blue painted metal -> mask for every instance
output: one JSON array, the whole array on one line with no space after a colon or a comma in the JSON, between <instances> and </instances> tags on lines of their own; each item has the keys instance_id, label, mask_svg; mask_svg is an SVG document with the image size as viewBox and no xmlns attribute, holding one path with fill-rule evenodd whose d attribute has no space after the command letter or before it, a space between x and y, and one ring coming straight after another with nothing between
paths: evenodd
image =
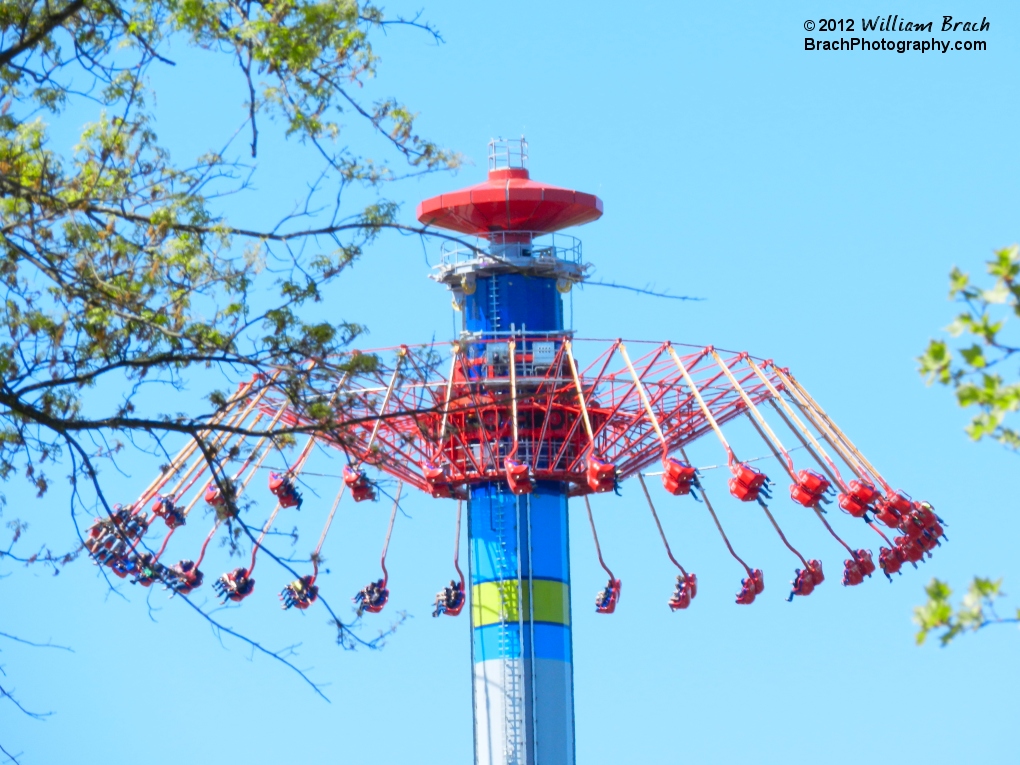
<instances>
[{"instance_id":1,"label":"blue painted metal","mask_svg":"<svg viewBox=\"0 0 1020 765\"><path fill-rule=\"evenodd\" d=\"M486 335L509 332L512 325L519 332L523 327L533 332L545 332L560 331L564 329L562 298L556 287L556 279L534 277L519 273L502 273L477 279L475 292L465 296L464 314L464 329L472 333L482 333Z\"/></svg>"},{"instance_id":2,"label":"blue painted metal","mask_svg":"<svg viewBox=\"0 0 1020 765\"><path fill-rule=\"evenodd\" d=\"M474 676L476 765L573 765L574 742L571 630L570 626L568 508L564 484L540 481L531 495L512 495L500 481L473 487L468 501L469 567L472 596L472 658ZM502 607L502 618L493 614Z\"/></svg>"}]
</instances>

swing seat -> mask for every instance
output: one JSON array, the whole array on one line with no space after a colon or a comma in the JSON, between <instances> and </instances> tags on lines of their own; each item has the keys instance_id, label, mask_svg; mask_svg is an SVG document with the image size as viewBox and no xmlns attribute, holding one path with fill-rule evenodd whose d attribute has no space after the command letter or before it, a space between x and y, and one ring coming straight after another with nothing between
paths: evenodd
<instances>
[{"instance_id":1,"label":"swing seat","mask_svg":"<svg viewBox=\"0 0 1020 765\"><path fill-rule=\"evenodd\" d=\"M855 559L846 559L844 562L844 569L842 581L843 586L855 586L863 583L864 575L860 565Z\"/></svg>"},{"instance_id":2,"label":"swing seat","mask_svg":"<svg viewBox=\"0 0 1020 765\"><path fill-rule=\"evenodd\" d=\"M186 524L186 519L183 513L176 505L172 497L157 496L157 497L151 508L153 515L161 517L168 528L172 530Z\"/></svg>"},{"instance_id":3,"label":"swing seat","mask_svg":"<svg viewBox=\"0 0 1020 765\"><path fill-rule=\"evenodd\" d=\"M741 580L741 589L736 598L736 604L747 605L753 603L757 594L754 579L747 577Z\"/></svg>"},{"instance_id":4,"label":"swing seat","mask_svg":"<svg viewBox=\"0 0 1020 765\"><path fill-rule=\"evenodd\" d=\"M860 518L864 517L869 508L867 504L863 503L856 495L852 494L840 493L838 499L838 506L852 516L856 518Z\"/></svg>"},{"instance_id":5,"label":"swing seat","mask_svg":"<svg viewBox=\"0 0 1020 765\"><path fill-rule=\"evenodd\" d=\"M897 548L901 554L904 561L916 564L924 558L925 550L918 539L912 539L906 536L897 536L894 541Z\"/></svg>"},{"instance_id":6,"label":"swing seat","mask_svg":"<svg viewBox=\"0 0 1020 765\"><path fill-rule=\"evenodd\" d=\"M797 480L800 485L813 494L822 495L830 491L831 485L827 478L812 470L807 469L803 469L797 472Z\"/></svg>"},{"instance_id":7,"label":"swing seat","mask_svg":"<svg viewBox=\"0 0 1020 765\"><path fill-rule=\"evenodd\" d=\"M662 476L662 482L666 491L675 496L681 496L689 494L693 488L698 486L697 471L694 467L672 457L668 457L663 462L664 472Z\"/></svg>"},{"instance_id":8,"label":"swing seat","mask_svg":"<svg viewBox=\"0 0 1020 765\"><path fill-rule=\"evenodd\" d=\"M798 482L790 485L790 496L793 501L807 508L816 507L821 500L821 496L811 492Z\"/></svg>"},{"instance_id":9,"label":"swing seat","mask_svg":"<svg viewBox=\"0 0 1020 765\"><path fill-rule=\"evenodd\" d=\"M174 591L183 595L188 595L195 589L201 586L204 580L204 575L202 571L196 568L194 562L185 559L180 561L169 569L174 578L170 583L170 586Z\"/></svg>"},{"instance_id":10,"label":"swing seat","mask_svg":"<svg viewBox=\"0 0 1020 765\"><path fill-rule=\"evenodd\" d=\"M382 594L377 598L375 602L364 605L363 610L375 614L381 612L387 603L388 602L389 592L388 590L383 590Z\"/></svg>"},{"instance_id":11,"label":"swing seat","mask_svg":"<svg viewBox=\"0 0 1020 765\"><path fill-rule=\"evenodd\" d=\"M433 498L452 498L454 494L449 482L449 470L447 465L439 467L427 461L422 464L423 475L428 486L430 493Z\"/></svg>"},{"instance_id":12,"label":"swing seat","mask_svg":"<svg viewBox=\"0 0 1020 765\"><path fill-rule=\"evenodd\" d=\"M756 596L762 593L764 589L763 571L759 569L753 569L750 576L741 580L742 588L735 601L739 604L750 604L754 602Z\"/></svg>"},{"instance_id":13,"label":"swing seat","mask_svg":"<svg viewBox=\"0 0 1020 765\"><path fill-rule=\"evenodd\" d=\"M791 499L807 508L816 507L824 500L825 496L831 489L831 484L825 477L813 471L805 469L796 474L797 482L791 485L790 489Z\"/></svg>"},{"instance_id":14,"label":"swing seat","mask_svg":"<svg viewBox=\"0 0 1020 765\"><path fill-rule=\"evenodd\" d=\"M349 465L345 465L343 469L343 479L345 483L351 491L353 499L357 502L367 501L376 499L375 489L362 470L358 470Z\"/></svg>"},{"instance_id":15,"label":"swing seat","mask_svg":"<svg viewBox=\"0 0 1020 765\"><path fill-rule=\"evenodd\" d=\"M596 596L596 612L603 614L612 614L617 606L621 592L622 581L618 579L610 579L605 588Z\"/></svg>"},{"instance_id":16,"label":"swing seat","mask_svg":"<svg viewBox=\"0 0 1020 765\"><path fill-rule=\"evenodd\" d=\"M685 578L682 574L677 577L677 582L676 589L668 604L672 611L680 610L688 608L691 602L697 593L697 578L695 574L688 574Z\"/></svg>"},{"instance_id":17,"label":"swing seat","mask_svg":"<svg viewBox=\"0 0 1020 765\"><path fill-rule=\"evenodd\" d=\"M851 495L855 497L859 502L865 505L871 505L878 499L880 495L875 486L867 481L857 480L851 480L848 485Z\"/></svg>"},{"instance_id":18,"label":"swing seat","mask_svg":"<svg viewBox=\"0 0 1020 765\"><path fill-rule=\"evenodd\" d=\"M733 477L727 482L731 494L740 501L747 502L758 500L761 495L767 496L766 485L768 478L764 473L745 463L740 463L733 471Z\"/></svg>"},{"instance_id":19,"label":"swing seat","mask_svg":"<svg viewBox=\"0 0 1020 765\"><path fill-rule=\"evenodd\" d=\"M822 567L822 561L815 559L810 559L807 564L808 568L812 575L813 582L815 586L819 585L825 581L825 579Z\"/></svg>"},{"instance_id":20,"label":"swing seat","mask_svg":"<svg viewBox=\"0 0 1020 765\"><path fill-rule=\"evenodd\" d=\"M812 571L808 568L797 570L795 578L792 583L792 589L788 600L792 600L794 596L807 596L811 594L815 587L815 583Z\"/></svg>"},{"instance_id":21,"label":"swing seat","mask_svg":"<svg viewBox=\"0 0 1020 765\"><path fill-rule=\"evenodd\" d=\"M462 611L466 603L466 599L463 595L456 601L455 605L449 606L444 609L443 613L448 616L458 616Z\"/></svg>"},{"instance_id":22,"label":"swing seat","mask_svg":"<svg viewBox=\"0 0 1020 765\"><path fill-rule=\"evenodd\" d=\"M291 479L288 475L271 472L269 476L269 488L272 494L277 497L282 508L300 507L302 503L302 498Z\"/></svg>"},{"instance_id":23,"label":"swing seat","mask_svg":"<svg viewBox=\"0 0 1020 765\"><path fill-rule=\"evenodd\" d=\"M530 467L525 463L521 463L507 458L504 463L505 470L509 487L511 492L516 495L530 494L533 490L534 486L531 476Z\"/></svg>"},{"instance_id":24,"label":"swing seat","mask_svg":"<svg viewBox=\"0 0 1020 765\"><path fill-rule=\"evenodd\" d=\"M761 488L751 488L744 484L734 477L729 479L728 484L729 490L732 496L743 502L749 502L756 501L759 497L761 493Z\"/></svg>"},{"instance_id":25,"label":"swing seat","mask_svg":"<svg viewBox=\"0 0 1020 765\"><path fill-rule=\"evenodd\" d=\"M247 568L241 567L221 576L214 584L214 588L221 597L234 602L240 602L252 594L254 588L255 580L248 576Z\"/></svg>"},{"instance_id":26,"label":"swing seat","mask_svg":"<svg viewBox=\"0 0 1020 765\"><path fill-rule=\"evenodd\" d=\"M901 519L899 515L886 498L879 498L875 503L875 517L882 523L890 528L898 528Z\"/></svg>"},{"instance_id":27,"label":"swing seat","mask_svg":"<svg viewBox=\"0 0 1020 765\"><path fill-rule=\"evenodd\" d=\"M462 611L466 603L466 598L463 587L463 582L458 582L452 587L447 587L440 591L437 596L433 613L434 618L440 615L454 616L458 616Z\"/></svg>"},{"instance_id":28,"label":"swing seat","mask_svg":"<svg viewBox=\"0 0 1020 765\"><path fill-rule=\"evenodd\" d=\"M860 549L855 552L855 557L859 564L864 575L869 577L877 570L870 550Z\"/></svg>"},{"instance_id":29,"label":"swing seat","mask_svg":"<svg viewBox=\"0 0 1020 765\"><path fill-rule=\"evenodd\" d=\"M223 495L219 488L215 486L210 486L207 490L204 496L205 503L217 508L224 507L226 503Z\"/></svg>"},{"instance_id":30,"label":"swing seat","mask_svg":"<svg viewBox=\"0 0 1020 765\"><path fill-rule=\"evenodd\" d=\"M876 516L882 523L891 528L898 528L902 518L913 510L915 504L912 499L900 490L896 490L876 500Z\"/></svg>"},{"instance_id":31,"label":"swing seat","mask_svg":"<svg viewBox=\"0 0 1020 765\"><path fill-rule=\"evenodd\" d=\"M901 551L896 547L890 549L883 546L880 549L879 560L879 564L886 576L891 579L891 574L900 572L904 560Z\"/></svg>"},{"instance_id":32,"label":"swing seat","mask_svg":"<svg viewBox=\"0 0 1020 765\"><path fill-rule=\"evenodd\" d=\"M287 585L279 595L283 609L296 608L300 610L305 610L317 599L318 588L314 583L314 579L311 575L297 579Z\"/></svg>"},{"instance_id":33,"label":"swing seat","mask_svg":"<svg viewBox=\"0 0 1020 765\"><path fill-rule=\"evenodd\" d=\"M888 504L901 515L908 513L914 508L914 502L903 490L898 490L886 495L885 499Z\"/></svg>"},{"instance_id":34,"label":"swing seat","mask_svg":"<svg viewBox=\"0 0 1020 765\"><path fill-rule=\"evenodd\" d=\"M586 470L586 481L590 490L596 493L602 493L613 491L616 485L616 466L592 456L588 458Z\"/></svg>"},{"instance_id":35,"label":"swing seat","mask_svg":"<svg viewBox=\"0 0 1020 765\"><path fill-rule=\"evenodd\" d=\"M378 580L369 584L355 595L352 601L358 605L358 615L366 611L370 613L378 613L382 611L388 601L389 595L389 591L385 586L384 580Z\"/></svg>"}]
</instances>

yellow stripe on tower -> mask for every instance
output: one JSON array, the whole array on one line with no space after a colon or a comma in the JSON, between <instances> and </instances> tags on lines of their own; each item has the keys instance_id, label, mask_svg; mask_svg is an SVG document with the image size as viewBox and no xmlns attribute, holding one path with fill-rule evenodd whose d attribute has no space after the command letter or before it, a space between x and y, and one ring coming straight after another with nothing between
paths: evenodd
<instances>
[{"instance_id":1,"label":"yellow stripe on tower","mask_svg":"<svg viewBox=\"0 0 1020 765\"><path fill-rule=\"evenodd\" d=\"M507 621L515 622L519 621L518 602L518 583L515 579L480 583L472 587L472 627L480 627L501 622L501 613ZM565 582L546 580L533 580L532 585L534 596L534 621L569 626L569 585ZM524 604L524 621L528 620L530 612L528 586L526 582L521 584L521 593Z\"/></svg>"}]
</instances>

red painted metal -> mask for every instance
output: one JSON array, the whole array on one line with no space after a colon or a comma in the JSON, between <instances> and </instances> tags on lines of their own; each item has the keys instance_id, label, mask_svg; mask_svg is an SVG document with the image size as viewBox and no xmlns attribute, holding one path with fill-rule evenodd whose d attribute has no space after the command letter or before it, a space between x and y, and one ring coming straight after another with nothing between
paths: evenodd
<instances>
[{"instance_id":1,"label":"red painted metal","mask_svg":"<svg viewBox=\"0 0 1020 765\"><path fill-rule=\"evenodd\" d=\"M516 495L529 494L533 491L533 483L531 477L529 464L520 462L507 458L505 460L505 467L507 482L511 492Z\"/></svg>"},{"instance_id":2,"label":"red painted metal","mask_svg":"<svg viewBox=\"0 0 1020 765\"><path fill-rule=\"evenodd\" d=\"M764 589L763 572L759 569L753 569L749 576L741 580L741 590L738 594L736 600L736 604L749 604L753 603L757 595L762 593Z\"/></svg>"},{"instance_id":3,"label":"red painted metal","mask_svg":"<svg viewBox=\"0 0 1020 765\"><path fill-rule=\"evenodd\" d=\"M508 371L486 362L485 346L506 341L475 341L461 350L450 381L443 371L448 365L437 361L433 345L406 348L405 375L388 400L384 398L393 363L385 351L375 353L380 362L375 372L352 375L345 390L344 417L351 425L320 440L344 451L353 464L374 467L436 498L464 497L467 485L493 481L509 481L506 459L527 466L532 481L565 481L572 495L611 491L618 482L662 460L663 444L652 427L630 372L617 353L617 345L573 339L573 351L580 365L579 375L593 435L589 438L560 338L548 338L558 346L554 361L539 373L520 371L517 378L518 450L514 456L511 396ZM644 345L647 350L632 361L642 372L642 385L665 439L668 453L709 433L712 429L663 344L629 343L631 351ZM720 426L742 414L743 402L716 367L703 364L705 349L689 349L680 357ZM745 392L758 404L770 396L766 386L755 378L744 383ZM729 353L728 363L743 379L747 360ZM280 422L291 427L312 425L287 410ZM270 394L259 405L263 411L275 413L282 403ZM769 366L764 371L774 386L782 384ZM379 424L374 442L370 439L376 420ZM358 482L345 471L345 480Z\"/></svg>"},{"instance_id":4,"label":"red painted metal","mask_svg":"<svg viewBox=\"0 0 1020 765\"><path fill-rule=\"evenodd\" d=\"M676 588L668 604L672 611L687 609L697 593L697 576L691 572L685 576L682 574L677 576Z\"/></svg>"},{"instance_id":5,"label":"red painted metal","mask_svg":"<svg viewBox=\"0 0 1020 765\"><path fill-rule=\"evenodd\" d=\"M277 497L279 503L282 508L289 508L296 507L300 509L302 503L302 499L290 476L274 472L270 472L268 482L269 489L272 494Z\"/></svg>"},{"instance_id":6,"label":"red painted metal","mask_svg":"<svg viewBox=\"0 0 1020 765\"><path fill-rule=\"evenodd\" d=\"M374 488L368 479L364 471L354 468L349 465L345 465L343 469L343 479L346 485L350 488L353 499L357 502L370 501L376 499L376 493Z\"/></svg>"},{"instance_id":7,"label":"red painted metal","mask_svg":"<svg viewBox=\"0 0 1020 765\"><path fill-rule=\"evenodd\" d=\"M675 496L688 495L698 484L697 471L694 467L675 458L669 457L664 460L664 472L662 476L662 483L667 492Z\"/></svg>"},{"instance_id":8,"label":"red painted metal","mask_svg":"<svg viewBox=\"0 0 1020 765\"><path fill-rule=\"evenodd\" d=\"M481 183L424 200L417 206L416 216L420 222L465 234L476 235L505 231L521 231L548 233L597 220L603 213L603 204L596 196L531 180L527 168L502 168L489 171L487 180Z\"/></svg>"},{"instance_id":9,"label":"red painted metal","mask_svg":"<svg viewBox=\"0 0 1020 765\"><path fill-rule=\"evenodd\" d=\"M596 609L597 613L606 614L613 614L619 600L622 585L620 580L611 578L604 589L596 596Z\"/></svg>"},{"instance_id":10,"label":"red painted metal","mask_svg":"<svg viewBox=\"0 0 1020 765\"><path fill-rule=\"evenodd\" d=\"M628 341L626 359L619 341L587 341L566 335L534 338L517 332L515 353L509 354L506 339L466 339L452 345L452 360L430 345L359 352L372 358L372 363L348 364L346 358L330 359L336 367L356 369L344 377L342 393L336 399L338 423L314 439L343 453L343 481L356 501L375 499L377 471L440 499L466 499L470 486L499 481L515 494L528 494L539 480L564 483L570 496L613 491L626 479L661 463L663 487L671 495L702 494L698 474L683 450L687 445L721 427L778 396L799 407L819 431L822 416L788 389L795 384L787 371L747 355L716 350L732 379L714 361L712 349ZM929 503L912 501L903 491L893 491L863 459L849 458L857 479L845 484L826 454L824 474L786 464L794 480L790 496L815 511L837 483L840 507L851 515L867 519L870 514L900 534L879 551L878 563L887 577L928 557L944 536L943 524ZM154 483L133 506L119 509L91 528L85 544L96 563L144 585L156 580L149 576L170 535L152 561L136 549L148 523L143 506L171 528L184 523L184 512L204 497L221 515L228 502L215 485L202 485L187 498L201 462L197 456L170 494L159 494L167 480ZM760 501L786 545L796 554L765 504L771 484L765 473L733 455L734 448L748 456L743 443L727 446L730 492L741 501ZM271 416L283 428L310 429L318 423L303 418L282 393L271 389L238 399L250 417ZM854 587L877 570L870 552L842 541L819 511L818 516L851 555L844 561L843 584ZM178 592L187 593L202 583L201 557L162 570L157 579ZM248 568L227 573L215 583L220 595L235 602L248 597L254 585ZM301 502L292 473L272 472L268 489L284 508ZM313 578L284 587L283 606L303 609L317 599ZM385 577L357 594L359 612L380 612L388 600ZM794 595L807 595L824 580L820 561L801 559L805 563L794 584ZM668 604L675 610L687 609L696 592L697 579L684 571ZM740 562L748 572L736 602L750 605L763 590L763 573ZM619 599L619 581L610 573L610 583L596 602L599 612L612 613ZM240 450L226 461L242 462L228 495L234 502L251 478L239 479L252 458ZM833 427L824 439L845 462L854 448ZM540 342L555 349L543 351L540 366L531 344ZM448 614L454 615L462 601L451 592ZM326 389L308 394L319 402ZM225 441L220 452L233 454ZM331 387L335 378L320 376ZM508 359L515 364L512 382Z\"/></svg>"},{"instance_id":11,"label":"red painted metal","mask_svg":"<svg viewBox=\"0 0 1020 765\"><path fill-rule=\"evenodd\" d=\"M755 501L765 494L765 488L768 478L764 473L749 465L742 463L735 466L733 470L733 476L728 483L730 493L739 500L744 502Z\"/></svg>"}]
</instances>

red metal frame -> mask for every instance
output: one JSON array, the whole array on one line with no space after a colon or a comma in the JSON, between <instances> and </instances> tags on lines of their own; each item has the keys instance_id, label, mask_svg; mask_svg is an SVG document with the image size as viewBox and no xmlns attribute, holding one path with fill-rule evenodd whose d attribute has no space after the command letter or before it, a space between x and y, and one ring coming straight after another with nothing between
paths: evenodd
<instances>
[{"instance_id":1,"label":"red metal frame","mask_svg":"<svg viewBox=\"0 0 1020 765\"><path fill-rule=\"evenodd\" d=\"M573 340L572 347L592 359L579 375L593 434L593 445L584 429L577 390L564 363L563 338L556 338L559 348L554 362L540 374L517 373L518 461L528 465L534 480L568 481L573 495L591 492L584 475L588 453L615 465L621 481L708 432L711 428L667 351L670 343L631 343L645 352L633 361L665 439L665 448L654 429L626 366L616 361L618 344ZM351 424L337 434L321 440L343 450L352 462L369 464L425 492L432 493L424 474L426 463L448 470L452 487L506 478L505 460L513 451L509 373L486 363L484 355L469 359L460 348L448 408L444 397L449 378L423 356L435 353L432 345L404 348L407 374L398 383L382 411L391 366L384 361L370 374L351 376L346 387L345 417ZM710 349L700 349L680 357L720 426L743 413L747 406L718 369L702 362ZM746 364L746 354L730 353L725 360L755 404L770 398L769 392ZM290 411L282 419L289 426L311 424ZM259 406L274 413L281 403L269 396ZM493 343L506 344L504 340L471 340L473 349ZM370 449L368 440L376 419L382 420ZM777 375L769 374L770 383L782 390L783 384ZM519 366L531 359L521 352L515 359ZM439 438L445 408L447 429Z\"/></svg>"}]
</instances>

